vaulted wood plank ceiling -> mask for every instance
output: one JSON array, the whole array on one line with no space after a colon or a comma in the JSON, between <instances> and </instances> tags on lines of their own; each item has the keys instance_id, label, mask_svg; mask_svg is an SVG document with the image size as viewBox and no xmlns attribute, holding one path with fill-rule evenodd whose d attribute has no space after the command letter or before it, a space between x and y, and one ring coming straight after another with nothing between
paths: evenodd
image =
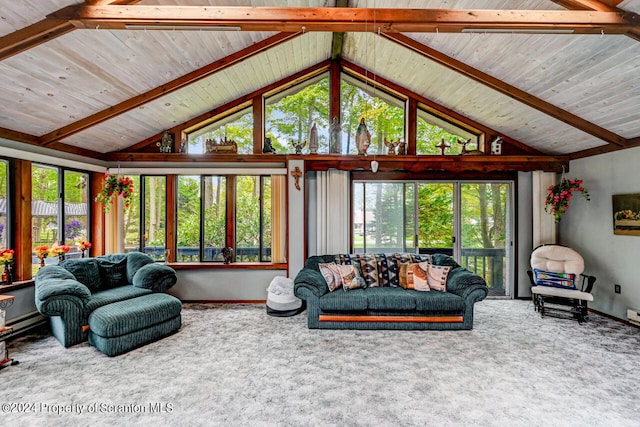
<instances>
[{"instance_id":1,"label":"vaulted wood plank ceiling","mask_svg":"<svg viewBox=\"0 0 640 427\"><path fill-rule=\"evenodd\" d=\"M0 1L0 137L96 157L108 152L122 151L150 137L337 55L394 83L546 154L578 157L640 145L640 0L610 1L580 0L461 0L357 0L353 1L291 0L276 1L156 0L128 1ZM239 26L241 31L152 29L164 25ZM124 29L126 25L141 25L147 29Z\"/></svg>"}]
</instances>

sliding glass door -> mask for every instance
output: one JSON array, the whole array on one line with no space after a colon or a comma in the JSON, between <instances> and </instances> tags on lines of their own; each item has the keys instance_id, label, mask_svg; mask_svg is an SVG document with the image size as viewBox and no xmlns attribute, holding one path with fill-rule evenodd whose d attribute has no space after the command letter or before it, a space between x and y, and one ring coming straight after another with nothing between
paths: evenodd
<instances>
[{"instance_id":1,"label":"sliding glass door","mask_svg":"<svg viewBox=\"0 0 640 427\"><path fill-rule=\"evenodd\" d=\"M416 252L424 254L443 253L453 256L461 265L483 276L489 285L492 295L508 296L510 292L512 233L511 182L375 182L355 181L353 191L353 252Z\"/></svg>"},{"instance_id":2,"label":"sliding glass door","mask_svg":"<svg viewBox=\"0 0 640 427\"><path fill-rule=\"evenodd\" d=\"M492 295L509 295L508 279L511 275L508 267L510 258L511 240L511 187L509 183L491 182L493 183L460 183L460 207L461 233L459 262L465 267L483 276L489 286Z\"/></svg>"}]
</instances>

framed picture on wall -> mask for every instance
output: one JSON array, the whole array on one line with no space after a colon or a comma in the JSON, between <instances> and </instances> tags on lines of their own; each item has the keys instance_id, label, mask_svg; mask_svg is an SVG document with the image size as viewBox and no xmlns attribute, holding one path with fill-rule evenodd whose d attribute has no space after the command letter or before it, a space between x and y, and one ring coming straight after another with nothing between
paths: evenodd
<instances>
[{"instance_id":1,"label":"framed picture on wall","mask_svg":"<svg viewBox=\"0 0 640 427\"><path fill-rule=\"evenodd\" d=\"M634 194L612 195L613 215L613 226L614 234L623 235L631 235L640 236L640 193L632 193Z\"/></svg>"}]
</instances>

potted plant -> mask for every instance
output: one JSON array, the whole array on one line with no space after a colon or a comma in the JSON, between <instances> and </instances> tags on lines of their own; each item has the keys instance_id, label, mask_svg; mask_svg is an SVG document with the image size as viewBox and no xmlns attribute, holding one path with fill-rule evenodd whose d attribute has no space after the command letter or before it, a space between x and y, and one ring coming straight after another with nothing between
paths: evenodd
<instances>
[{"instance_id":1,"label":"potted plant","mask_svg":"<svg viewBox=\"0 0 640 427\"><path fill-rule=\"evenodd\" d=\"M558 184L549 186L545 204L545 211L555 216L555 222L558 223L563 215L569 208L569 203L575 191L576 192L581 192L586 201L591 199L586 189L582 186L583 180L577 179L573 179L569 180L563 177Z\"/></svg>"},{"instance_id":2,"label":"potted plant","mask_svg":"<svg viewBox=\"0 0 640 427\"><path fill-rule=\"evenodd\" d=\"M132 179L128 177L117 177L108 173L105 173L104 178L104 186L102 190L94 200L103 204L104 212L109 212L112 204L120 195L123 199L125 207L126 208L130 207L130 200L134 190L134 184Z\"/></svg>"}]
</instances>

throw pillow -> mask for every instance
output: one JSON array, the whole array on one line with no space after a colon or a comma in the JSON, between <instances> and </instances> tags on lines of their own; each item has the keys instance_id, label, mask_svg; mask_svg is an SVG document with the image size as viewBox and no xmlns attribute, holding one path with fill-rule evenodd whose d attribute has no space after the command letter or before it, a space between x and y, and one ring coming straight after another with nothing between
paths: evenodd
<instances>
[{"instance_id":1,"label":"throw pillow","mask_svg":"<svg viewBox=\"0 0 640 427\"><path fill-rule=\"evenodd\" d=\"M107 255L96 258L99 266L103 287L110 288L121 286L129 284L127 277L127 259L125 255L121 254L110 254L112 255Z\"/></svg>"},{"instance_id":2,"label":"throw pillow","mask_svg":"<svg viewBox=\"0 0 640 427\"><path fill-rule=\"evenodd\" d=\"M534 280L537 286L545 286L556 287L566 289L577 289L575 283L576 275L569 273L563 273L549 272L538 269L534 269Z\"/></svg>"},{"instance_id":3,"label":"throw pillow","mask_svg":"<svg viewBox=\"0 0 640 427\"><path fill-rule=\"evenodd\" d=\"M321 273L327 283L328 288L330 292L342 286L342 280L338 266L336 263L320 263L318 266Z\"/></svg>"},{"instance_id":4,"label":"throw pillow","mask_svg":"<svg viewBox=\"0 0 640 427\"><path fill-rule=\"evenodd\" d=\"M101 290L102 284L98 262L93 258L83 258L79 259L72 259L66 260L60 263L61 267L73 274L76 280L86 286L91 292L95 292Z\"/></svg>"},{"instance_id":5,"label":"throw pillow","mask_svg":"<svg viewBox=\"0 0 640 427\"><path fill-rule=\"evenodd\" d=\"M358 254L357 257L359 261L363 277L368 287L376 287L380 286L380 283L378 271L378 265L376 257L374 254Z\"/></svg>"},{"instance_id":6,"label":"throw pillow","mask_svg":"<svg viewBox=\"0 0 640 427\"><path fill-rule=\"evenodd\" d=\"M430 291L428 284L426 266L420 264L428 264L426 263L409 263L400 263L399 278L399 283L402 288L407 289L411 289L421 291Z\"/></svg>"},{"instance_id":7,"label":"throw pillow","mask_svg":"<svg viewBox=\"0 0 640 427\"><path fill-rule=\"evenodd\" d=\"M340 273L343 288L345 291L362 288L363 289L367 287L367 285L363 277L358 274L358 270L352 265L338 265L337 267Z\"/></svg>"},{"instance_id":8,"label":"throw pillow","mask_svg":"<svg viewBox=\"0 0 640 427\"><path fill-rule=\"evenodd\" d=\"M441 266L427 263L427 273L428 287L433 290L437 291L446 292L446 286L447 278L452 266Z\"/></svg>"}]
</instances>

